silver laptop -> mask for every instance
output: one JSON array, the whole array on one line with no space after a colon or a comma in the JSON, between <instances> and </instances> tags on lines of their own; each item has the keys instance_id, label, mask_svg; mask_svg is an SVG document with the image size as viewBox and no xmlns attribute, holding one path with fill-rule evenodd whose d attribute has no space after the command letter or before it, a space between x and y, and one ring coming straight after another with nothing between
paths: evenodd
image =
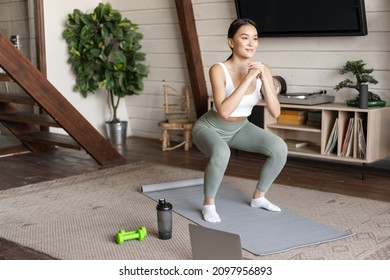
<instances>
[{"instance_id":1,"label":"silver laptop","mask_svg":"<svg viewBox=\"0 0 390 280\"><path fill-rule=\"evenodd\" d=\"M192 253L193 260L242 260L243 258L242 254L241 241L240 235L236 234L213 229L192 224L189 224L189 229Z\"/></svg>"}]
</instances>

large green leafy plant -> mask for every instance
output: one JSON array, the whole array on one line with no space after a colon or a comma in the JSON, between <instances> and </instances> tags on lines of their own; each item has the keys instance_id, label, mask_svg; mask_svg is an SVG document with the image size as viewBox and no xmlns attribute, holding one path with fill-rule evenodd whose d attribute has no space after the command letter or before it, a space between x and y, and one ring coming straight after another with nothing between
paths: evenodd
<instances>
[{"instance_id":1,"label":"large green leafy plant","mask_svg":"<svg viewBox=\"0 0 390 280\"><path fill-rule=\"evenodd\" d=\"M340 75L350 74L354 76L356 80L355 82L347 78L340 82L335 86L336 91L345 88L351 88L355 89L360 93L360 87L362 83L371 84L377 84L378 82L371 74L375 69L365 69L366 62L365 64L361 59L356 61L347 61L343 67L339 71ZM381 101L380 96L370 91L368 93L368 101ZM356 99L359 99L359 95L357 95Z\"/></svg>"},{"instance_id":2,"label":"large green leafy plant","mask_svg":"<svg viewBox=\"0 0 390 280\"><path fill-rule=\"evenodd\" d=\"M99 3L92 13L84 13L77 9L69 14L65 29L62 34L67 43L70 57L68 61L71 65L76 77L76 83L74 89L79 92L85 97L90 93L94 93L99 89L103 88L109 95L109 103L113 114L111 122L119 122L117 115L117 109L120 101L123 97L138 94L144 89L143 80L148 75L149 71L148 67L141 63L145 58L145 54L140 52L141 46L140 41L144 36L138 31L138 25L123 17L119 11L112 8L110 3Z\"/></svg>"}]
</instances>

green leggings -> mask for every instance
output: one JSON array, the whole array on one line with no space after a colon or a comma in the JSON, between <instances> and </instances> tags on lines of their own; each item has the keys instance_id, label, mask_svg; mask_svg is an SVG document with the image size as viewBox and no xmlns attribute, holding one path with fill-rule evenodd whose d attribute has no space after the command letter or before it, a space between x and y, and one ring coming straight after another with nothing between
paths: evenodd
<instances>
[{"instance_id":1,"label":"green leggings","mask_svg":"<svg viewBox=\"0 0 390 280\"><path fill-rule=\"evenodd\" d=\"M225 122L217 117L216 112L212 109L197 120L193 129L193 141L201 152L210 157L210 159L206 167L204 175L204 194L206 198L215 198L219 187L221 183L229 161L231 152L230 148L257 153L264 154L267 158L260 173L259 180L256 187L263 192L267 192L270 187L285 165L287 158L287 147L284 141L279 137L251 123L246 119L243 121L236 123Z\"/></svg>"}]
</instances>

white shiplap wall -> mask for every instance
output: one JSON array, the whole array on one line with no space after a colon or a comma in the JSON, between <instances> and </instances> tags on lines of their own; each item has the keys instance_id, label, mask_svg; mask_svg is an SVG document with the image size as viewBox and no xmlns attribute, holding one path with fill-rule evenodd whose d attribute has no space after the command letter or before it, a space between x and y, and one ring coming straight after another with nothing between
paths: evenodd
<instances>
[{"instance_id":1,"label":"white shiplap wall","mask_svg":"<svg viewBox=\"0 0 390 280\"><path fill-rule=\"evenodd\" d=\"M153 0L135 1L117 0L115 1L110 1L113 7L121 11L124 16L140 26L139 31L143 33L144 38L141 42L142 46L142 51L147 54L145 64L150 66L150 74L144 82L145 88L141 95L126 97L126 102L129 116L131 123L132 135L153 138L161 138L161 130L156 124L164 118L163 98L162 85L164 81L179 89L183 88L185 84L189 82L186 63L175 4L175 0Z\"/></svg>"},{"instance_id":2,"label":"white shiplap wall","mask_svg":"<svg viewBox=\"0 0 390 280\"><path fill-rule=\"evenodd\" d=\"M334 86L345 77L338 76L338 69L348 60L364 59L368 67L375 69L374 75L380 84L370 86L372 90L390 103L390 0L366 0L366 6L369 35L361 37L260 38L260 46L256 58L271 66L274 75L281 75L287 82L289 91L301 91L308 92L326 89L328 93L336 96L336 101L341 101L353 97L356 93L352 90L343 90L337 93L333 90ZM189 81L175 6L175 0L151 0L137 1L116 0L110 1L114 7L122 11L124 15L134 22L138 23L144 35L142 50L147 54L147 63L150 67L150 75L145 81L145 90L141 95L129 97L126 100L133 135L154 138L160 138L161 132L156 123L163 118L162 81L165 80L169 83L179 88ZM192 0L207 85L209 89L208 69L214 63L225 60L231 54L226 43L226 35L229 24L236 16L234 0Z\"/></svg>"}]
</instances>

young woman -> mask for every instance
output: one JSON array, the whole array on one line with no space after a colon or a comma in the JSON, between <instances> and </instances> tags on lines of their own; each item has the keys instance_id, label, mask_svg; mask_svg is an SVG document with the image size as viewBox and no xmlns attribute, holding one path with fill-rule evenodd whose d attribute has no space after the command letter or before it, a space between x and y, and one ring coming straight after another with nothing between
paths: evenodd
<instances>
[{"instance_id":1,"label":"young woman","mask_svg":"<svg viewBox=\"0 0 390 280\"><path fill-rule=\"evenodd\" d=\"M197 120L193 129L193 141L202 153L210 157L204 173L204 199L202 213L204 220L215 223L221 221L215 206L215 198L229 161L231 148L263 154L267 157L260 174L250 205L257 208L263 208L270 211L282 211L279 207L273 204L264 197L266 193L286 163L287 153L287 146L281 138L254 125L247 120L253 108L262 97L266 103L271 116L278 117L280 113L280 106L273 85L273 78L269 67L263 63L252 60L258 46L258 31L255 23L247 19L237 19L231 23L228 33L228 44L232 51L231 55L226 61L213 65L209 71L213 97L213 108Z\"/></svg>"}]
</instances>

